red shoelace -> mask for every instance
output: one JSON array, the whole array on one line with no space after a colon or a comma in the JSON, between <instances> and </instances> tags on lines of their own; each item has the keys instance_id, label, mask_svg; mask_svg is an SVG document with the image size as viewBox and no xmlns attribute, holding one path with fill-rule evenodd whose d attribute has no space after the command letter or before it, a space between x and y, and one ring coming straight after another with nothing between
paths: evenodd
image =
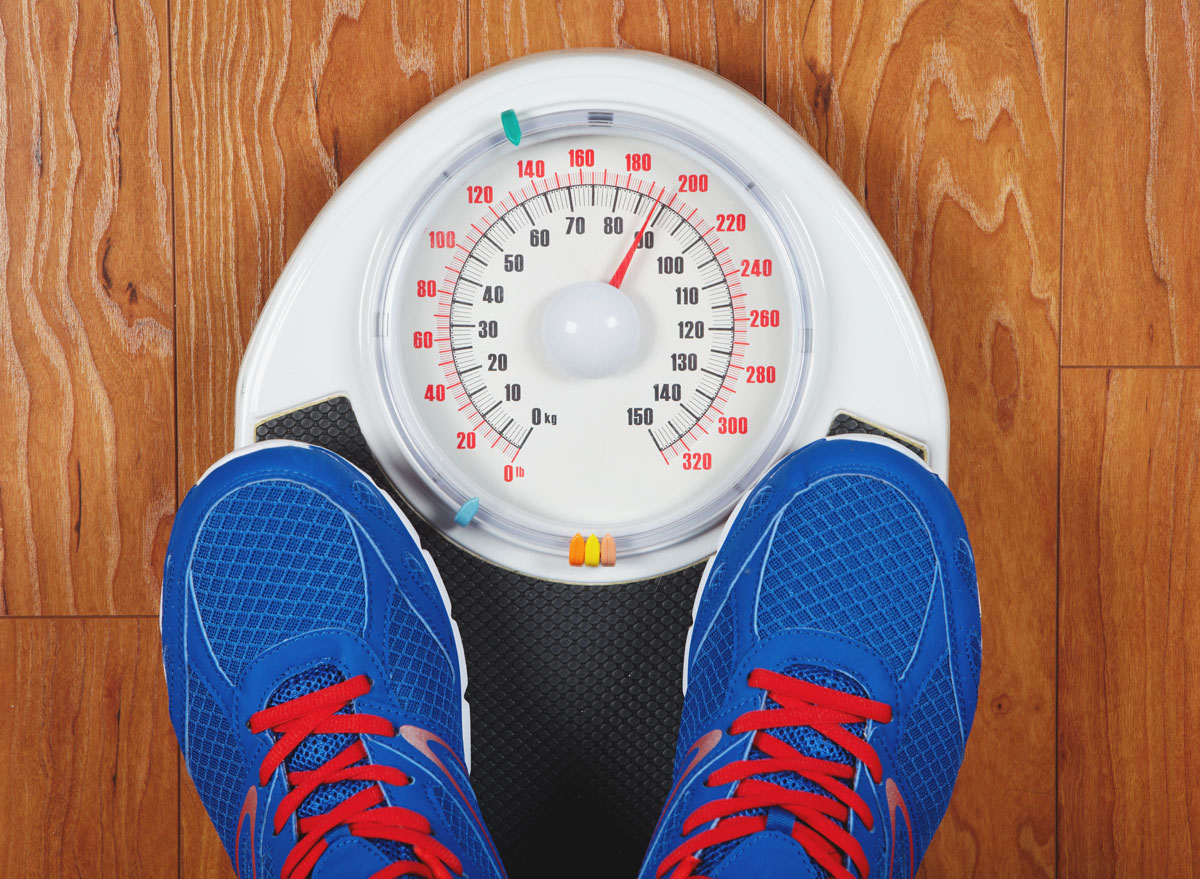
<instances>
[{"instance_id":1,"label":"red shoelace","mask_svg":"<svg viewBox=\"0 0 1200 879\"><path fill-rule=\"evenodd\" d=\"M404 875L427 879L450 879L464 871L460 861L447 847L433 837L429 820L413 810L385 805L380 783L405 786L411 779L396 768L369 764L355 765L368 757L360 738L355 741L315 770L286 773L291 790L282 798L273 817L275 834L280 832L308 795L321 785L345 781L369 781L377 784L347 798L326 813L299 819L299 838L281 868L281 879L308 879L327 846L324 836L339 826L347 826L351 835L378 840L391 840L411 846L416 860L396 862L375 873L370 879L395 879ZM250 720L250 730L256 734L269 730L280 735L260 765L260 784L265 786L275 771L305 738L314 734L338 734L395 736L397 731L387 719L370 714L338 713L354 699L367 694L373 685L367 677L361 675L255 713Z\"/></svg>"},{"instance_id":2,"label":"red shoelace","mask_svg":"<svg viewBox=\"0 0 1200 879\"><path fill-rule=\"evenodd\" d=\"M764 690L777 706L743 713L730 727L731 736L754 731L754 747L766 757L737 761L712 772L705 783L712 788L737 783L731 796L697 807L686 820L681 831L685 837L706 824L714 825L687 839L659 864L657 879L704 879L697 874L702 850L760 832L767 826L768 816L738 814L753 810L783 809L795 818L791 834L814 860L835 879L866 879L870 871L863 849L846 827L852 812L871 830L874 819L865 801L849 787L854 775L854 765L808 757L765 730L808 727L829 739L864 764L877 784L881 781L882 767L875 749L845 726L869 721L890 722L891 706L758 668L749 675L749 686ZM796 773L822 789L825 794L786 788L758 777L781 772ZM858 869L858 878L843 865L847 856Z\"/></svg>"}]
</instances>

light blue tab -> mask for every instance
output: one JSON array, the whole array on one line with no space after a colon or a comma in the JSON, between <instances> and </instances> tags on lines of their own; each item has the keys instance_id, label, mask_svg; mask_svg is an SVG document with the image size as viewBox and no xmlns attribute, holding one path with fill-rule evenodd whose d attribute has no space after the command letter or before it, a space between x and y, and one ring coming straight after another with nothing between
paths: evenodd
<instances>
[{"instance_id":1,"label":"light blue tab","mask_svg":"<svg viewBox=\"0 0 1200 879\"><path fill-rule=\"evenodd\" d=\"M454 519L459 526L466 526L472 521L478 510L480 504L478 497L472 497L463 504L456 513Z\"/></svg>"}]
</instances>

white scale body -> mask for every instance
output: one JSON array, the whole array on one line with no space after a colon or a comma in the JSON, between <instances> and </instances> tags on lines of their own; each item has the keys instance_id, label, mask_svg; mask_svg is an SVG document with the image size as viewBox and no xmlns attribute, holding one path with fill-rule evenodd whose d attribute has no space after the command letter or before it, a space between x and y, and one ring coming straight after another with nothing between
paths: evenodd
<instances>
[{"instance_id":1,"label":"white scale body","mask_svg":"<svg viewBox=\"0 0 1200 879\"><path fill-rule=\"evenodd\" d=\"M599 50L538 54L472 77L414 116L377 148L336 192L303 238L281 276L253 335L237 384L236 443L249 444L263 421L332 397L348 396L373 456L408 504L458 546L494 564L542 579L578 584L642 580L692 564L714 553L730 510L774 461L828 432L840 412L904 438L944 480L948 472L949 426L946 392L930 341L901 272L864 211L820 157L771 111L744 91L696 66L643 52ZM569 546L574 535L612 535L616 564L570 564Z\"/></svg>"}]
</instances>

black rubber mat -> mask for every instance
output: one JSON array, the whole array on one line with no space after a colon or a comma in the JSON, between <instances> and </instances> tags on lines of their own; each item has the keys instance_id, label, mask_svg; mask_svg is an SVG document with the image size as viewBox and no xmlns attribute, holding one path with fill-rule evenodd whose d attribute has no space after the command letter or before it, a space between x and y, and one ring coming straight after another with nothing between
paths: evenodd
<instances>
[{"instance_id":1,"label":"black rubber mat","mask_svg":"<svg viewBox=\"0 0 1200 879\"><path fill-rule=\"evenodd\" d=\"M859 416L846 412L840 412L835 416L827 432L827 436L837 436L849 434L862 434L883 437L898 443L914 453L924 460L928 460L928 451L924 446L905 436L889 429L877 425Z\"/></svg>"},{"instance_id":2,"label":"black rubber mat","mask_svg":"<svg viewBox=\"0 0 1200 879\"><path fill-rule=\"evenodd\" d=\"M484 816L512 879L571 876L616 879L635 876L669 787L681 703L682 657L692 602L703 565L632 585L579 586L545 581L499 569L458 548L422 520L398 497L438 566L451 597L467 658L472 724L472 779ZM348 399L340 396L266 421L257 428L257 439L286 438L323 446L348 458L396 496L366 444Z\"/></svg>"}]
</instances>

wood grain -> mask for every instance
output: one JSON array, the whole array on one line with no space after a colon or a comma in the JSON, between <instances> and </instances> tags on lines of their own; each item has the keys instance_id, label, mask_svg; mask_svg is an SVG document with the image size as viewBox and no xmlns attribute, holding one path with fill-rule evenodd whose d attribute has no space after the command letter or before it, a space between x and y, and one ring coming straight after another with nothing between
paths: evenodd
<instances>
[{"instance_id":1,"label":"wood grain","mask_svg":"<svg viewBox=\"0 0 1200 879\"><path fill-rule=\"evenodd\" d=\"M923 866L923 876L1051 876L1055 868L1054 707L1056 442L1063 12L1057 3L945 2L867 4L843 2L790 3L776 0L768 5L766 101L822 153L867 209L905 272L933 337L950 395L953 449L951 481L975 544L984 613L984 669L974 730L953 802Z\"/></svg>"},{"instance_id":2,"label":"wood grain","mask_svg":"<svg viewBox=\"0 0 1200 879\"><path fill-rule=\"evenodd\" d=\"M592 0L479 0L471 3L470 68L473 73L511 59L539 51L592 47L634 48L668 54L714 70L761 98L763 86L763 17L761 0L611 0L597 3Z\"/></svg>"},{"instance_id":3,"label":"wood grain","mask_svg":"<svg viewBox=\"0 0 1200 879\"><path fill-rule=\"evenodd\" d=\"M1059 283L1063 364L1200 364L1200 0L1069 5L1049 0L768 0L344 0L308 6L230 0L13 3L0 3L0 268L0 616L152 614L177 481L185 487L232 444L233 389L241 354L271 286L306 227L340 182L400 121L466 75L537 50L594 46L635 47L675 55L715 70L766 101L822 153L868 210L908 278L933 336L950 392L954 448L951 478L976 544L984 606L985 663L979 712L958 791L924 867L923 876L1077 877L1200 874L1200 819L1191 807L1200 685L1193 592L1200 544L1200 373L1186 370L1063 369L1059 407ZM6 875L230 876L228 861L178 760L165 706L153 619L0 619L0 747Z\"/></svg>"},{"instance_id":4,"label":"wood grain","mask_svg":"<svg viewBox=\"0 0 1200 879\"><path fill-rule=\"evenodd\" d=\"M0 823L4 828L0 865L5 876L54 876L175 877L177 872L176 783L175 745L169 720L155 619L91 619L83 620L0 620L0 743L4 795L0 799Z\"/></svg>"},{"instance_id":5,"label":"wood grain","mask_svg":"<svg viewBox=\"0 0 1200 879\"><path fill-rule=\"evenodd\" d=\"M300 236L338 185L397 124L466 74L466 7L464 2L345 2L323 6L213 1L181 5L173 19L178 316L179 474L181 484L190 485L211 462L231 449L234 388L241 355L265 298Z\"/></svg>"},{"instance_id":6,"label":"wood grain","mask_svg":"<svg viewBox=\"0 0 1200 879\"><path fill-rule=\"evenodd\" d=\"M1200 603L1195 592L1200 579L1200 372L1172 370L1063 370L1059 675L1060 876L1064 879L1127 876L1187 876L1200 874L1200 811L1195 798L1200 752L1196 731L1200 718Z\"/></svg>"},{"instance_id":7,"label":"wood grain","mask_svg":"<svg viewBox=\"0 0 1200 879\"><path fill-rule=\"evenodd\" d=\"M1195 183L1200 167L1200 2L1196 0L1146 0L1140 3L1071 3L1069 33L1064 214L1066 229L1063 278L1063 362L1070 364L1200 364L1200 190Z\"/></svg>"},{"instance_id":8,"label":"wood grain","mask_svg":"<svg viewBox=\"0 0 1200 879\"><path fill-rule=\"evenodd\" d=\"M0 264L5 286L0 296L0 532L0 614L145 613L154 611L169 516L175 506L174 463L171 227L165 3L160 0L124 0L110 4L0 4L0 158Z\"/></svg>"},{"instance_id":9,"label":"wood grain","mask_svg":"<svg viewBox=\"0 0 1200 879\"><path fill-rule=\"evenodd\" d=\"M178 6L172 21L177 242L179 481L190 486L210 463L232 448L234 387L242 353L270 289L301 235L342 180L405 118L466 75L467 5L463 2L345 2L320 6L211 1ZM232 875L229 863L185 772L182 793L184 876Z\"/></svg>"}]
</instances>

